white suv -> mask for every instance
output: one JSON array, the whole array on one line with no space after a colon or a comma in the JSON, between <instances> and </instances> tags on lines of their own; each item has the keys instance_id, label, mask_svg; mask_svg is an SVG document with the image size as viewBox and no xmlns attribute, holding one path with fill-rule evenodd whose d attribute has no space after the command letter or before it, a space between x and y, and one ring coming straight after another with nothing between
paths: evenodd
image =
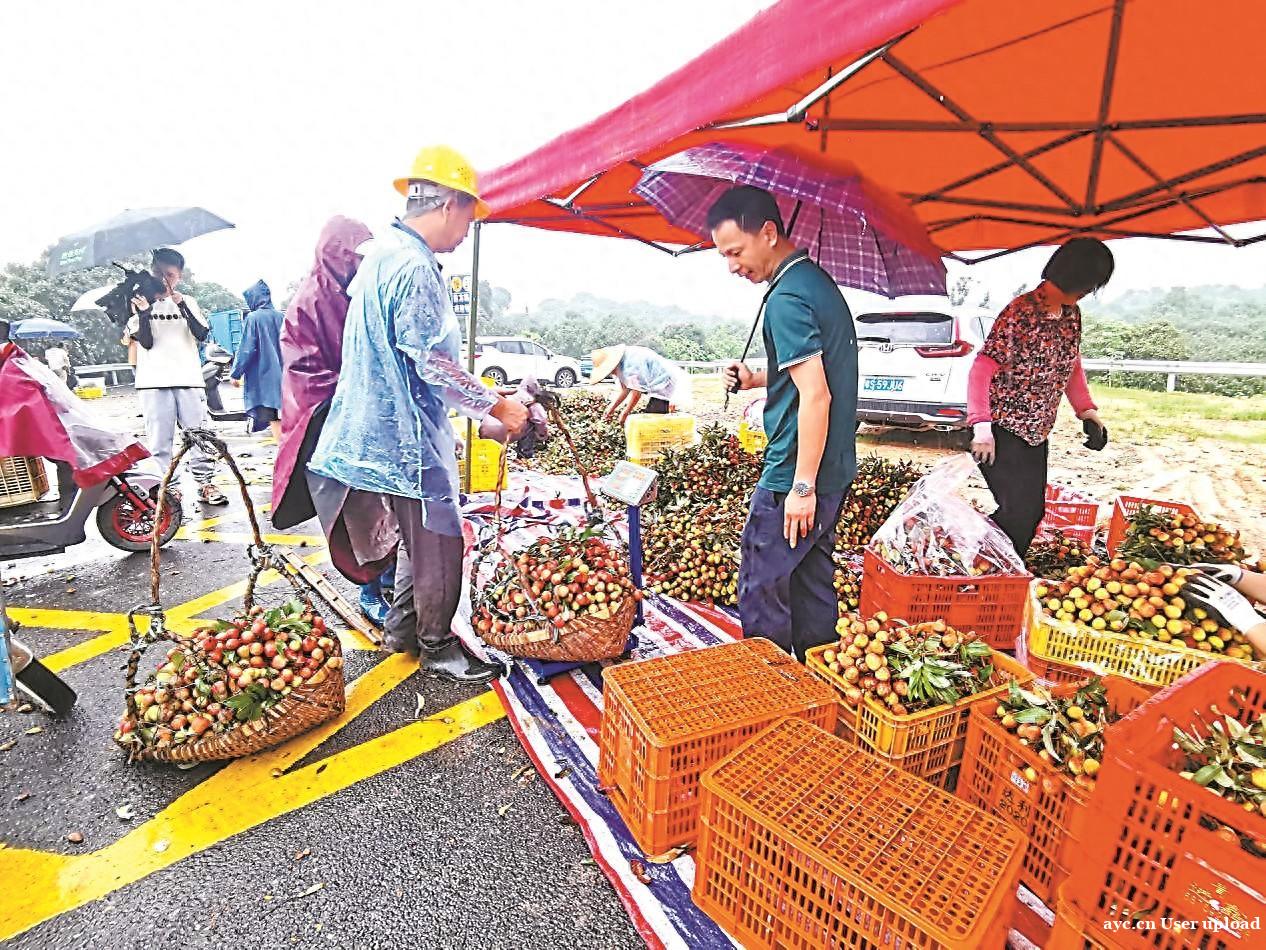
<instances>
[{"instance_id":1,"label":"white suv","mask_svg":"<svg viewBox=\"0 0 1266 950\"><path fill-rule=\"evenodd\" d=\"M490 378L498 386L532 376L544 383L564 387L572 387L582 378L578 361L568 357L555 354L537 342L521 337L477 337L475 351L475 375Z\"/></svg>"},{"instance_id":2,"label":"white suv","mask_svg":"<svg viewBox=\"0 0 1266 950\"><path fill-rule=\"evenodd\" d=\"M943 299L938 307L865 313L855 318L859 355L858 421L862 423L924 430L931 429L946 431L967 428L967 380L975 357L995 320L993 312L977 308L951 308Z\"/></svg>"}]
</instances>

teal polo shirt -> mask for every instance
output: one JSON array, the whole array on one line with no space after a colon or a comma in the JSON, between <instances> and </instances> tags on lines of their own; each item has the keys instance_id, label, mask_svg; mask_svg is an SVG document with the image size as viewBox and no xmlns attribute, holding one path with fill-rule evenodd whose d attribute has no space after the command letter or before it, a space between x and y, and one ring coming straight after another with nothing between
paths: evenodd
<instances>
[{"instance_id":1,"label":"teal polo shirt","mask_svg":"<svg viewBox=\"0 0 1266 950\"><path fill-rule=\"evenodd\" d=\"M783 494L792 488L797 460L799 393L789 371L794 365L821 354L831 399L827 441L817 476L816 491L821 495L845 491L856 473L857 346L852 315L835 281L802 250L791 255L776 271L764 314L763 338L767 357L767 398L762 419L768 439L759 486Z\"/></svg>"}]
</instances>

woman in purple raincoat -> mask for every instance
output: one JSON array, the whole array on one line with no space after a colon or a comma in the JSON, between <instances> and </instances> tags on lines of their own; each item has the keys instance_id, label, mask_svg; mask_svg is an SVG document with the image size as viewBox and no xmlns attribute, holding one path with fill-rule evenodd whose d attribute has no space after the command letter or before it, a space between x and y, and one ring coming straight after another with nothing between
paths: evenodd
<instances>
[{"instance_id":1,"label":"woman in purple raincoat","mask_svg":"<svg viewBox=\"0 0 1266 950\"><path fill-rule=\"evenodd\" d=\"M313 518L316 513L305 476L306 465L316 444L336 386L342 362L342 339L349 301L346 289L362 260L356 248L373 236L363 223L337 215L326 224L319 237L313 267L297 291L285 315L281 331L282 390L281 435L274 471L271 520L277 529L286 529ZM392 569L361 586L360 606L369 618L381 627L387 608L383 583L390 587ZM336 567L354 562L336 538L331 538L331 555Z\"/></svg>"},{"instance_id":2,"label":"woman in purple raincoat","mask_svg":"<svg viewBox=\"0 0 1266 950\"><path fill-rule=\"evenodd\" d=\"M337 215L325 225L319 237L313 267L299 287L286 312L280 335L282 367L282 433L275 464L272 500L272 523L279 529L289 528L316 516L303 473L336 386L342 362L342 338L349 302L346 290L362 259L355 249L373 236L363 223Z\"/></svg>"}]
</instances>

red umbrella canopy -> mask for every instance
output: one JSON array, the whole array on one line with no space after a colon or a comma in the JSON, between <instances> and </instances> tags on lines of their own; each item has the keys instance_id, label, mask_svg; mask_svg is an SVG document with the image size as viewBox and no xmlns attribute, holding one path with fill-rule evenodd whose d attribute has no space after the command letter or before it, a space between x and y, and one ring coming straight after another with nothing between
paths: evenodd
<instances>
[{"instance_id":1,"label":"red umbrella canopy","mask_svg":"<svg viewBox=\"0 0 1266 950\"><path fill-rule=\"evenodd\" d=\"M1056 242L1079 232L1104 237L1151 236L1266 219L1266 72L1259 63L1261 37L1266 35L1266 4L1255 0L1044 0L1040 3L982 0L783 0L649 90L613 111L485 177L494 219L553 229L624 236L654 242L690 244L695 236L668 224L631 191L646 164L717 138L813 149L828 157L846 159L910 202L935 241L946 250L1009 249ZM1247 244L1217 235L1184 235L1183 239Z\"/></svg>"}]
</instances>

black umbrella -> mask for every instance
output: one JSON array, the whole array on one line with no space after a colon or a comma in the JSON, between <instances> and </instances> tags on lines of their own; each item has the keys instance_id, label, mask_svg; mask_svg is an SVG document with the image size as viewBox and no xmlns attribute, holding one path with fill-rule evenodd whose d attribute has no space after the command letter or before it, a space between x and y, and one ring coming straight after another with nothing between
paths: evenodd
<instances>
[{"instance_id":1,"label":"black umbrella","mask_svg":"<svg viewBox=\"0 0 1266 950\"><path fill-rule=\"evenodd\" d=\"M179 244L206 233L234 227L232 223L200 207L168 208L159 207L128 210L95 226L61 238L49 254L48 272L50 276L101 265L158 247Z\"/></svg>"}]
</instances>

